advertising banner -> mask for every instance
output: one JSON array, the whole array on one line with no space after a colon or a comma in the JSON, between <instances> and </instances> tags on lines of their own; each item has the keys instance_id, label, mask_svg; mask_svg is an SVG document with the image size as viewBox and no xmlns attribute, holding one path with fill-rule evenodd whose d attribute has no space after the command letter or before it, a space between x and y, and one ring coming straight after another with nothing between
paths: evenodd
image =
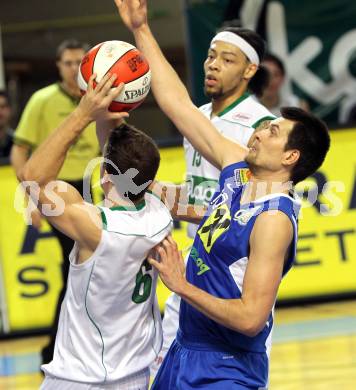
<instances>
[{"instance_id":1,"label":"advertising banner","mask_svg":"<svg viewBox=\"0 0 356 390\"><path fill-rule=\"evenodd\" d=\"M285 65L288 77L285 87L286 92L292 92L307 100L313 111L329 123L346 123L352 112L356 111L356 63L355 59L356 47L356 3L348 0L326 0L322 2L301 0L185 0L187 35L187 47L193 94L197 105L203 104L206 100L203 93L203 65L210 42L216 31L224 24L237 25L255 30L266 40L269 51L279 57Z\"/></svg>"},{"instance_id":2,"label":"advertising banner","mask_svg":"<svg viewBox=\"0 0 356 390\"><path fill-rule=\"evenodd\" d=\"M297 193L304 199L299 224L299 239L297 249L297 258L293 268L282 282L277 299L286 300L310 298L338 294L356 292L356 138L356 129L331 131L331 149L321 169L312 177L297 186ZM14 205L18 184L11 167L0 167L0 234L1 288L2 317L3 321L1 332L9 332L49 327L52 321L57 297L61 287L60 262L60 248L49 226L45 221L40 231L25 224L21 213L15 210ZM162 160L158 176L159 180L178 184L184 182L185 172L184 152L182 147L160 149ZM173 236L178 243L180 249L184 251L191 243L186 234L186 223L176 222ZM159 281L158 294L161 310L170 293L163 283ZM95 203L101 199L96 188Z\"/></svg>"}]
</instances>

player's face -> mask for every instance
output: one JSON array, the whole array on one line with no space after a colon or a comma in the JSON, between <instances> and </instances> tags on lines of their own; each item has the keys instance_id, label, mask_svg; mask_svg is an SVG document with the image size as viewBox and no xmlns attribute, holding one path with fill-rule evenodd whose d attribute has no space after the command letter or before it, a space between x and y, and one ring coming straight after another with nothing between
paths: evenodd
<instances>
[{"instance_id":1,"label":"player's face","mask_svg":"<svg viewBox=\"0 0 356 390\"><path fill-rule=\"evenodd\" d=\"M266 121L260 128L256 129L249 142L249 152L246 158L246 162L252 167L266 171L274 172L281 172L285 171L286 167L295 163L299 157L299 151L293 150L285 150L289 134L293 128L295 122L289 120L282 117L271 121Z\"/></svg>"},{"instance_id":2,"label":"player's face","mask_svg":"<svg viewBox=\"0 0 356 390\"><path fill-rule=\"evenodd\" d=\"M0 128L4 127L9 125L9 123L11 115L11 111L10 107L6 98L2 96L0 96Z\"/></svg>"},{"instance_id":3,"label":"player's face","mask_svg":"<svg viewBox=\"0 0 356 390\"><path fill-rule=\"evenodd\" d=\"M268 85L265 91L265 93L269 94L270 95L275 95L279 93L279 91L283 84L284 80L284 76L282 72L279 67L275 64L275 62L267 60L263 62L263 66L265 66L269 72L270 77Z\"/></svg>"},{"instance_id":4,"label":"player's face","mask_svg":"<svg viewBox=\"0 0 356 390\"><path fill-rule=\"evenodd\" d=\"M61 58L57 62L57 66L59 70L60 75L63 81L73 87L77 85L77 77L80 63L86 52L82 49L67 49L63 51Z\"/></svg>"},{"instance_id":5,"label":"player's face","mask_svg":"<svg viewBox=\"0 0 356 390\"><path fill-rule=\"evenodd\" d=\"M246 87L249 80L254 74L257 69L256 65L250 64L246 57L239 48L234 45L220 41L216 41L210 46L207 58L204 64L205 79L204 86L205 94L211 98L219 98L232 95L237 91L241 92L242 84Z\"/></svg>"}]
</instances>

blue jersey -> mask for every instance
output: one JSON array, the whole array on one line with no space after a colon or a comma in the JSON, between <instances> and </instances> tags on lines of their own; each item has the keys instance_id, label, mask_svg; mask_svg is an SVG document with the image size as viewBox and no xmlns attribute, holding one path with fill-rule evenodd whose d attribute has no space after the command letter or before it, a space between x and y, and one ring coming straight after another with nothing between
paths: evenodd
<instances>
[{"instance_id":1,"label":"blue jersey","mask_svg":"<svg viewBox=\"0 0 356 390\"><path fill-rule=\"evenodd\" d=\"M279 210L288 216L294 226L294 236L289 255L283 270L283 276L290 268L295 258L297 235L297 218L301 204L287 194L273 194L265 196L247 205L241 205L241 198L247 179L248 166L244 161L230 165L222 170L219 181L220 188L213 197L206 215L201 222L192 247L187 264L186 275L188 281L192 284L214 296L225 299L236 299L241 298L243 281L249 258L249 240L256 219L262 212L270 210ZM182 300L180 309L179 332L179 337L188 342L192 341L216 347L234 353L238 351L255 352L269 352L270 337L273 324L273 309L269 318L261 332L254 337L250 337L219 324Z\"/></svg>"}]
</instances>

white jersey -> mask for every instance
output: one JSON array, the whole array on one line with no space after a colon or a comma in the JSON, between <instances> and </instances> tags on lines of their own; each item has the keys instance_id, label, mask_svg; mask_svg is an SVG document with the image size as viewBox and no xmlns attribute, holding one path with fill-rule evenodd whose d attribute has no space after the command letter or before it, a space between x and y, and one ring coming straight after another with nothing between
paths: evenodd
<instances>
[{"instance_id":1,"label":"white jersey","mask_svg":"<svg viewBox=\"0 0 356 390\"><path fill-rule=\"evenodd\" d=\"M161 349L162 339L161 318L155 293L156 289L157 273L146 260L150 250L165 238L172 228L172 221L169 211L158 198L151 194L146 194L144 201L134 209L120 207L108 208L101 208L103 224L101 240L93 255L83 264L77 264L77 243L70 254L70 267L66 295L62 305L53 359L51 363L42 366L43 371L50 376L73 381L97 384L113 382L142 371L152 363Z\"/></svg>"},{"instance_id":2,"label":"white jersey","mask_svg":"<svg viewBox=\"0 0 356 390\"><path fill-rule=\"evenodd\" d=\"M211 118L213 104L209 103L199 108L203 114L207 117L220 133L225 136L233 139L246 146L255 128L264 121L276 118L252 96L246 93L218 115ZM207 205L214 193L219 179L220 171L201 156L193 147L188 140L184 139L184 144L187 176L186 178L188 189L188 203L194 205ZM188 224L188 236L194 238L198 226L194 224Z\"/></svg>"}]
</instances>

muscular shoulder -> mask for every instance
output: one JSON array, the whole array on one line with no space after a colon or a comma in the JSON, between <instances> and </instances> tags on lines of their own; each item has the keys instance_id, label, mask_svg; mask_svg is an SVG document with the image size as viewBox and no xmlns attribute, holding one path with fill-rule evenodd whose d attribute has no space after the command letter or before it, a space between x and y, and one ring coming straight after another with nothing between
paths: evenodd
<instances>
[{"instance_id":1,"label":"muscular shoulder","mask_svg":"<svg viewBox=\"0 0 356 390\"><path fill-rule=\"evenodd\" d=\"M290 219L286 213L280 210L268 210L261 213L256 219L251 236L251 244L261 247L267 246L270 250L272 241L273 243L273 250L277 251L281 250L284 251L288 248L292 241L293 237L294 228Z\"/></svg>"}]
</instances>

